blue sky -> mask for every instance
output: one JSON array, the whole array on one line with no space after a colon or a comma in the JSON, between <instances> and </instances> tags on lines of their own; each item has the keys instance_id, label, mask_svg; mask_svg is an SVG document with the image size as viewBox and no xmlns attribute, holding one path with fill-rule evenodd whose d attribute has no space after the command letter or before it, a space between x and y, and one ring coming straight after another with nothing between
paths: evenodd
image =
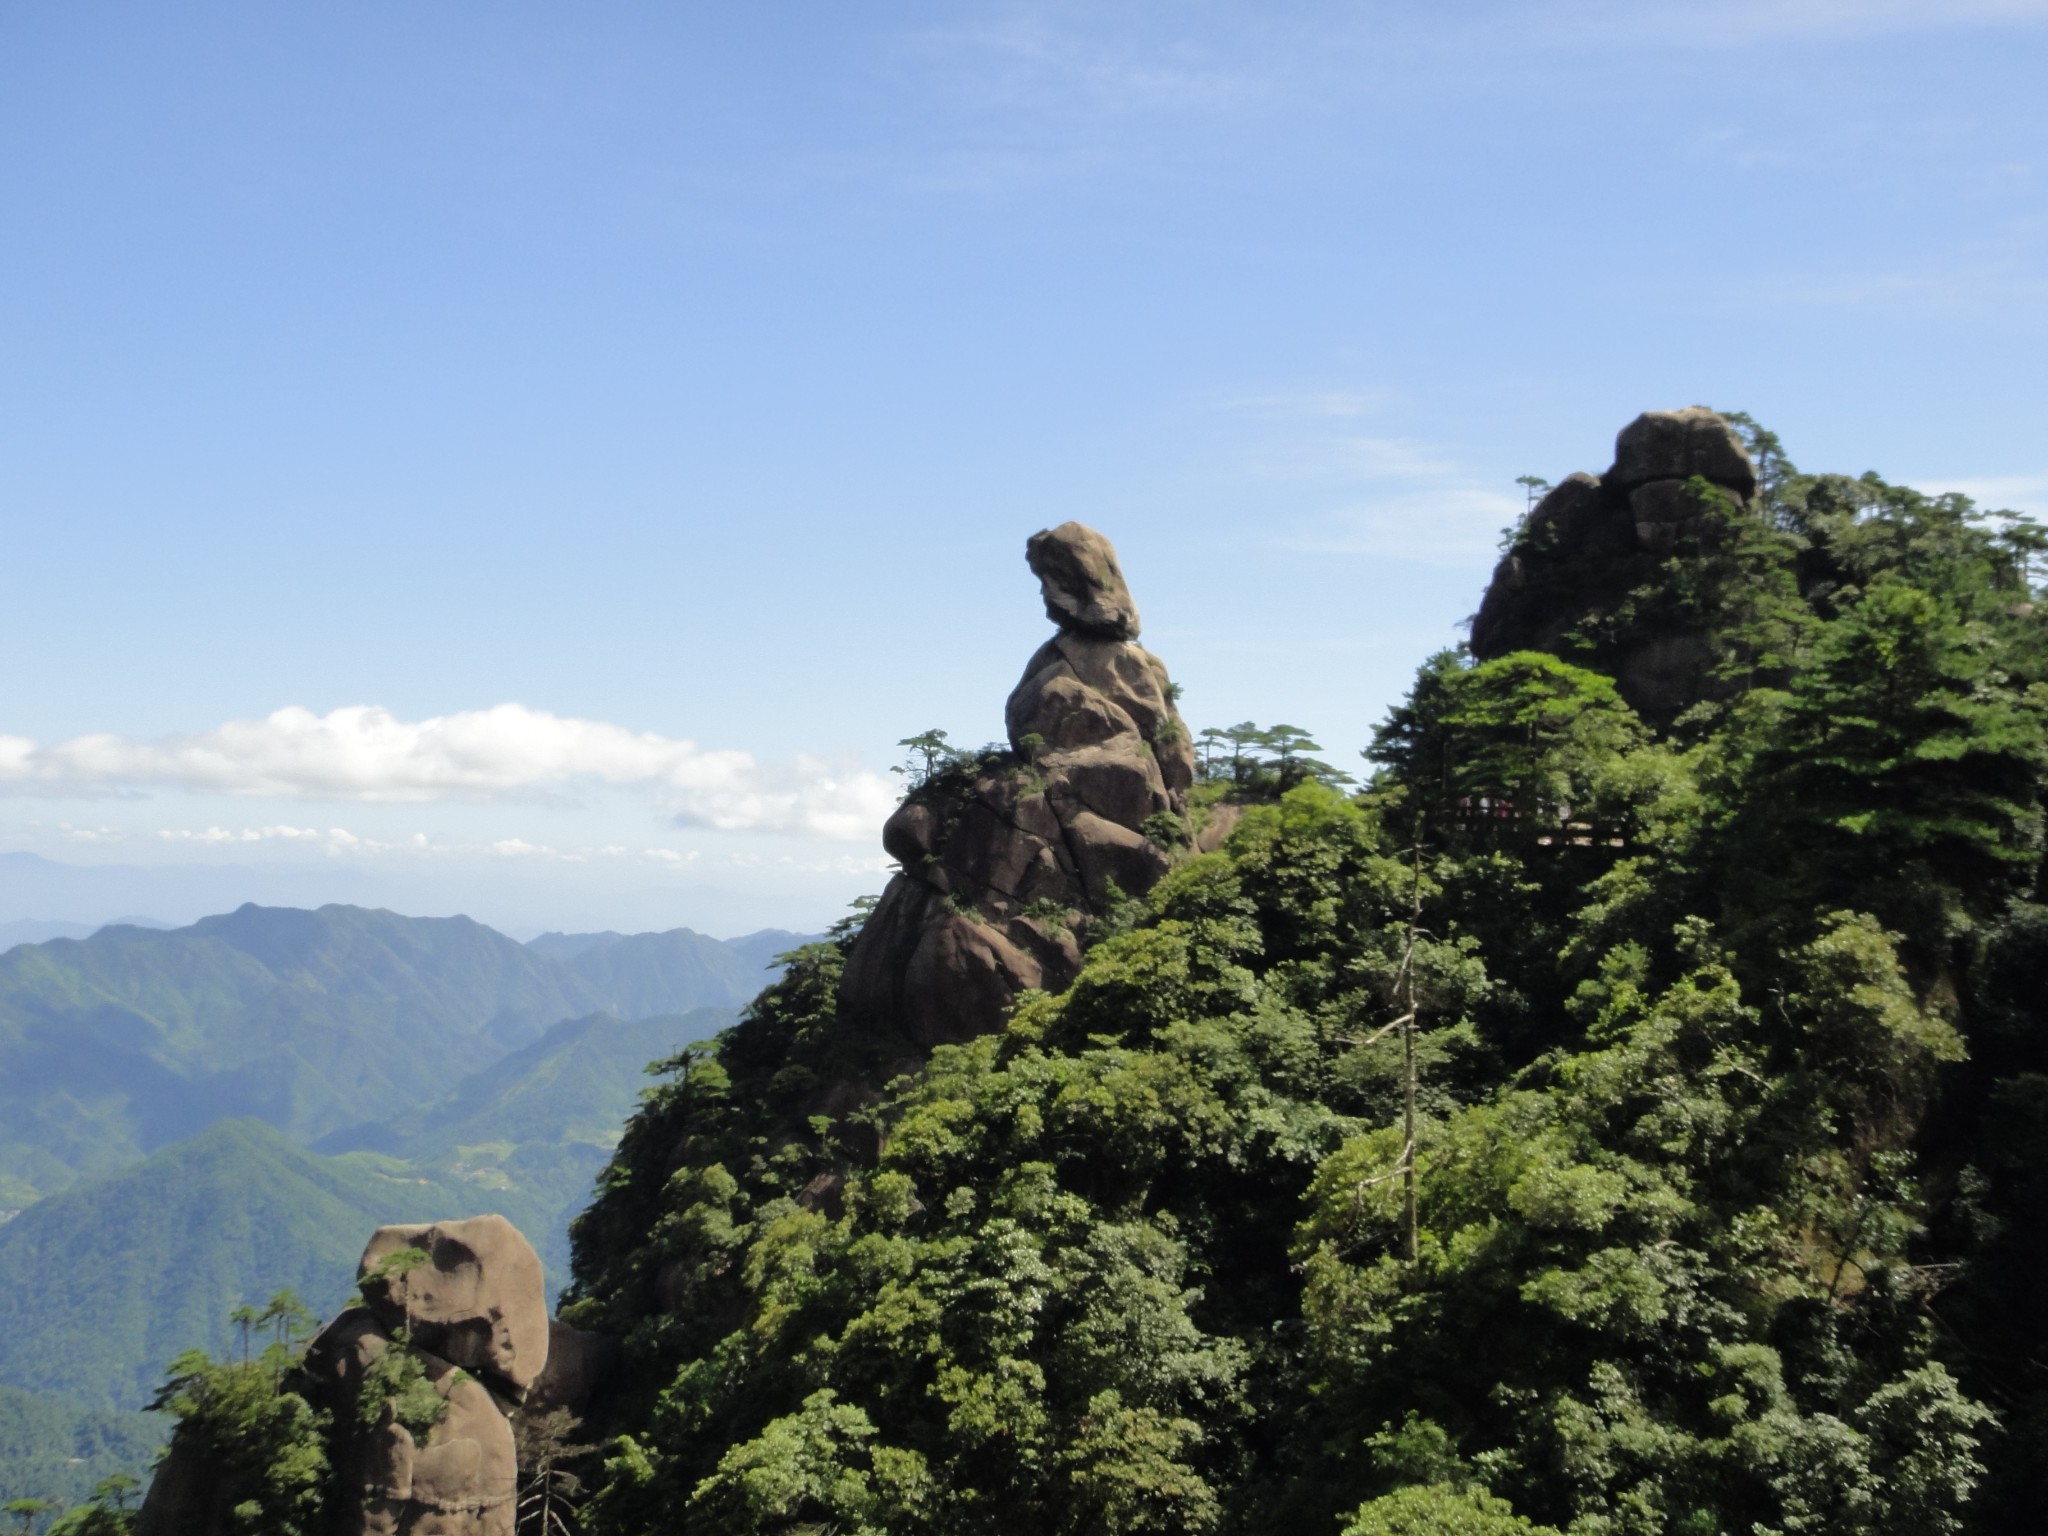
<instances>
[{"instance_id":1,"label":"blue sky","mask_svg":"<svg viewBox=\"0 0 2048 1536\"><path fill-rule=\"evenodd\" d=\"M1521 475L1604 469L1614 433L1637 410L1705 401L1758 415L1804 467L1865 470L2048 513L2048 4L2037 0L1636 4L465 5L0 5L0 636L0 848L100 871L0 880L0 918L191 917L232 895L468 912L508 928L817 925L879 880L893 741L930 725L983 741L1044 625L1020 552L1028 532L1076 516L1112 536L1193 724L1288 720L1344 759L1476 603Z\"/></svg>"}]
</instances>

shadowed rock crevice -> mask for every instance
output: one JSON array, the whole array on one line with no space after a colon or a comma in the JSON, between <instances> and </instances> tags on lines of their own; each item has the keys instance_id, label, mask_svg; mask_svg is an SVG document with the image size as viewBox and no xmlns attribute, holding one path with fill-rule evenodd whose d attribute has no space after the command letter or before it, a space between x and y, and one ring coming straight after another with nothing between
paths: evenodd
<instances>
[{"instance_id":1,"label":"shadowed rock crevice","mask_svg":"<svg viewBox=\"0 0 2048 1536\"><path fill-rule=\"evenodd\" d=\"M1136 643L1140 617L1109 540L1071 521L1027 540L1027 564L1039 578L1046 612L1060 630L1031 656L1004 710L1009 751L955 763L912 791L884 828L884 848L900 865L849 954L839 997L846 1014L892 1028L922 1047L962 1040L999 1028L1020 991L1065 988L1080 968L1079 927L1123 895L1143 895L1170 866L1173 851L1147 832L1160 816L1183 818L1195 768L1191 737L1177 711L1164 663Z\"/></svg>"}]
</instances>

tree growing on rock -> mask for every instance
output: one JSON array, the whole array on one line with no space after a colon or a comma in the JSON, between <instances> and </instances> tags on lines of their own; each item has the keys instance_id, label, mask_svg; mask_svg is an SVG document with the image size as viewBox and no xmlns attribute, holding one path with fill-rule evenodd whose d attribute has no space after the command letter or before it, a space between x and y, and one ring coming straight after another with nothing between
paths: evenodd
<instances>
[{"instance_id":1,"label":"tree growing on rock","mask_svg":"<svg viewBox=\"0 0 2048 1536\"><path fill-rule=\"evenodd\" d=\"M900 740L896 744L909 751L905 763L892 767L891 772L903 776L908 790L920 788L936 776L957 754L957 750L948 745L948 736L945 731L934 728Z\"/></svg>"}]
</instances>

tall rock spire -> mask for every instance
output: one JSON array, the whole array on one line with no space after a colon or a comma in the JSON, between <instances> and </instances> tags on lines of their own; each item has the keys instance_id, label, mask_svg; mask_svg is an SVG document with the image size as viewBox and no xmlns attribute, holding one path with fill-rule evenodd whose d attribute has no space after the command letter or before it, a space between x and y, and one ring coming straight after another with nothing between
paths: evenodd
<instances>
[{"instance_id":1,"label":"tall rock spire","mask_svg":"<svg viewBox=\"0 0 2048 1536\"><path fill-rule=\"evenodd\" d=\"M841 988L842 1008L928 1046L997 1030L1021 990L1065 988L1081 966L1077 929L1121 894L1142 895L1163 875L1185 837L1186 793L1193 779L1194 755L1162 662L1136 643L1140 618L1109 540L1077 522L1068 522L1029 539L1025 554L1057 633L1032 656L1005 709L1009 752L955 764L912 791L884 827L884 847L900 865L851 950Z\"/></svg>"}]
</instances>

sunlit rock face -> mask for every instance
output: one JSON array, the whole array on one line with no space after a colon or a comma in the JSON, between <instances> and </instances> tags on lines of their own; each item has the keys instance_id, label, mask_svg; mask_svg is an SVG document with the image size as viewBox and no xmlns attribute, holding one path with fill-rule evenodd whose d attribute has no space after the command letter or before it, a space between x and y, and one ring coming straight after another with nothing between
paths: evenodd
<instances>
[{"instance_id":1,"label":"sunlit rock face","mask_svg":"<svg viewBox=\"0 0 2048 1536\"><path fill-rule=\"evenodd\" d=\"M385 1226L371 1235L358 1269L361 1304L347 1308L321 1331L286 1384L327 1415L327 1448L340 1495L327 1513L333 1536L514 1536L519 1472L512 1414L562 1409L579 1415L602 1385L617 1352L610 1341L552 1320L547 1313L542 1264L527 1239L503 1216L488 1215L430 1224ZM175 1437L138 1518L138 1536L229 1536L240 1528L215 1495L217 1480L192 1443ZM409 1395L392 1391L394 1349L419 1378Z\"/></svg>"},{"instance_id":2,"label":"sunlit rock face","mask_svg":"<svg viewBox=\"0 0 2048 1536\"><path fill-rule=\"evenodd\" d=\"M390 1280L365 1279L364 1294L378 1323L388 1331L405 1328L415 1345L491 1381L502 1393L521 1399L546 1365L551 1338L541 1261L523 1235L501 1215L430 1224L379 1227L365 1248L358 1278L373 1277L392 1255L404 1250L425 1253L427 1261Z\"/></svg>"},{"instance_id":3,"label":"sunlit rock face","mask_svg":"<svg viewBox=\"0 0 2048 1536\"><path fill-rule=\"evenodd\" d=\"M841 1007L926 1047L999 1029L1018 994L1027 988L1062 989L1080 969L1076 924L1124 895L1142 895L1163 875L1185 833L1186 794L1195 773L1191 738L1175 707L1164 663L1136 643L1139 614L1109 539L1070 521L1027 540L1027 559L1057 632L1031 657L1004 710L1010 758L940 775L907 798L884 828L884 847L900 866L854 945L841 986Z\"/></svg>"},{"instance_id":4,"label":"sunlit rock face","mask_svg":"<svg viewBox=\"0 0 2048 1536\"><path fill-rule=\"evenodd\" d=\"M1547 651L1612 672L1624 697L1646 717L1662 720L1717 692L1710 635L1703 626L1629 619L1631 599L1668 559L1689 557L1700 548L1701 518L1712 496L1746 508L1757 494L1757 474L1739 436L1721 416L1703 407L1644 413L1620 431L1613 466L1601 477L1575 472L1549 491L1533 510L1497 567L1471 628L1470 649L1482 661L1520 650Z\"/></svg>"}]
</instances>

